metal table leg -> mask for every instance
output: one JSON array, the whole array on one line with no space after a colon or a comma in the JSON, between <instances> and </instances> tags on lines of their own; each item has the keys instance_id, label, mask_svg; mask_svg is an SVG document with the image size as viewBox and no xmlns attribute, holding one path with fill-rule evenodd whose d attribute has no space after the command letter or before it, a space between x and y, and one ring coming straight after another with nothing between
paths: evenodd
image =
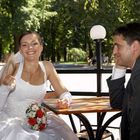
<instances>
[{"instance_id":1,"label":"metal table leg","mask_svg":"<svg viewBox=\"0 0 140 140\"><path fill-rule=\"evenodd\" d=\"M99 130L98 134L96 138L96 140L101 140L102 138L102 136L104 132L110 123L122 115L122 112L120 112L114 115L106 121L104 125L102 125L102 126Z\"/></svg>"},{"instance_id":2,"label":"metal table leg","mask_svg":"<svg viewBox=\"0 0 140 140\"><path fill-rule=\"evenodd\" d=\"M74 122L72 115L73 114L69 114L69 118L73 129L74 133L77 133L77 130L75 125Z\"/></svg>"},{"instance_id":3,"label":"metal table leg","mask_svg":"<svg viewBox=\"0 0 140 140\"><path fill-rule=\"evenodd\" d=\"M102 126L103 121L106 114L106 112L103 112L99 114L99 117L97 121L97 125L96 138L98 135L99 131Z\"/></svg>"},{"instance_id":4,"label":"metal table leg","mask_svg":"<svg viewBox=\"0 0 140 140\"><path fill-rule=\"evenodd\" d=\"M86 117L82 114L73 114L78 117L85 127L89 137L89 140L95 140L93 132L92 127L90 123Z\"/></svg>"}]
</instances>

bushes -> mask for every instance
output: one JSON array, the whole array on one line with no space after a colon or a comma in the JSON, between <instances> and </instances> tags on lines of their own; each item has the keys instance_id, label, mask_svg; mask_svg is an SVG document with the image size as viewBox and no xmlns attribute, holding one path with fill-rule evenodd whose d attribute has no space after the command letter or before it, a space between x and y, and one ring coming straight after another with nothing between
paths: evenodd
<instances>
[{"instance_id":1,"label":"bushes","mask_svg":"<svg viewBox=\"0 0 140 140\"><path fill-rule=\"evenodd\" d=\"M87 53L80 48L73 48L69 50L68 49L67 55L68 53L68 61L73 61L75 62L80 61L86 61L87 55Z\"/></svg>"}]
</instances>

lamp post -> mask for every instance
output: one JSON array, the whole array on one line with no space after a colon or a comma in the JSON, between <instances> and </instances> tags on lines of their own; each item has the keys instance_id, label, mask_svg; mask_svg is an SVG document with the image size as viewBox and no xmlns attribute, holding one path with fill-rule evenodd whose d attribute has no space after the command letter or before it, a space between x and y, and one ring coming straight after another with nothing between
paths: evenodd
<instances>
[{"instance_id":1,"label":"lamp post","mask_svg":"<svg viewBox=\"0 0 140 140\"><path fill-rule=\"evenodd\" d=\"M91 28L90 33L91 40L92 39L95 41L96 45L96 55L97 69L97 96L100 96L101 94L101 71L102 61L101 57L102 59L101 54L101 41L105 38L106 34L106 32L105 28L101 25L95 25Z\"/></svg>"},{"instance_id":2,"label":"lamp post","mask_svg":"<svg viewBox=\"0 0 140 140\"><path fill-rule=\"evenodd\" d=\"M90 33L91 40L92 38L96 43L96 54L97 70L97 96L101 96L101 75L102 77L101 72L102 61L101 58L101 41L105 38L106 34L106 31L104 27L100 25L95 25L91 28ZM99 120L101 115L100 113L97 113L97 125L100 126L102 125L100 123L99 125ZM97 131L96 136L98 135L98 129Z\"/></svg>"}]
</instances>

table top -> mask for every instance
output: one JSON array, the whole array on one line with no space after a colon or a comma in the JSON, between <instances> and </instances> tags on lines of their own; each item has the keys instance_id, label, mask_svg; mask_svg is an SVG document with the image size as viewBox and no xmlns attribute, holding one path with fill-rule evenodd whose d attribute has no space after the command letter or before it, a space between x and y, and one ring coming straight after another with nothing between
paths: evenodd
<instances>
[{"instance_id":1,"label":"table top","mask_svg":"<svg viewBox=\"0 0 140 140\"><path fill-rule=\"evenodd\" d=\"M70 108L66 109L58 109L56 106L57 99L45 99L44 102L43 102L46 107L50 110L56 113L57 114L76 114L83 113L100 112L108 112L121 111L118 109L114 109L110 106L109 97L105 97L107 96L103 97L99 97L83 98L79 98L73 99L72 104L71 102Z\"/></svg>"}]
</instances>

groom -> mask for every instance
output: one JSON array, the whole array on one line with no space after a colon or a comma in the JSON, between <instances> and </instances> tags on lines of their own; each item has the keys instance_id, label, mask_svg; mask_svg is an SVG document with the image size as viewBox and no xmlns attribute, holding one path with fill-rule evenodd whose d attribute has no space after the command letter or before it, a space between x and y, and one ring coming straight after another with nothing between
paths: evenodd
<instances>
[{"instance_id":1,"label":"groom","mask_svg":"<svg viewBox=\"0 0 140 140\"><path fill-rule=\"evenodd\" d=\"M107 80L108 85L109 89L110 99L111 106L114 108L122 109L121 131L121 140L140 140L140 23L130 23L123 26L117 28L113 34L113 38L114 46L113 53L115 60L115 65L113 68L112 76L108 79ZM132 72L131 71L131 76L125 89L125 77L126 69L130 68Z\"/></svg>"}]
</instances>

